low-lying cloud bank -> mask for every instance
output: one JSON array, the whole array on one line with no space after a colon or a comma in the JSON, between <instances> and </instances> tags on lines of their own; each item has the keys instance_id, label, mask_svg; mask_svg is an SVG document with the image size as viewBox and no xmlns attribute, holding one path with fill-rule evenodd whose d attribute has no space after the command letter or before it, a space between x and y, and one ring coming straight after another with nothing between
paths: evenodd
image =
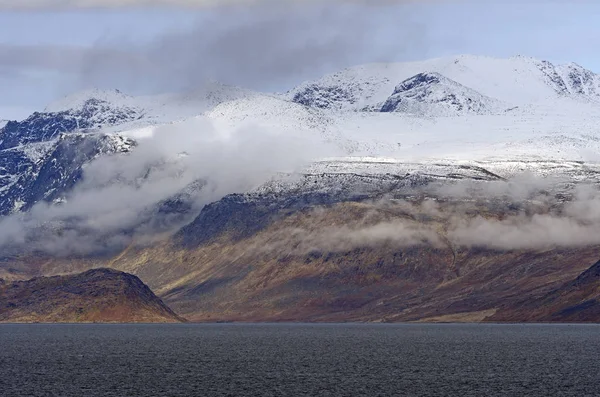
<instances>
[{"instance_id":1,"label":"low-lying cloud bank","mask_svg":"<svg viewBox=\"0 0 600 397\"><path fill-rule=\"evenodd\" d=\"M217 131L207 119L198 118L179 123L158 127L154 132L153 138L140 140L137 147L131 153L100 157L84 168L83 178L67 196L62 204L39 203L26 213L13 215L0 220L0 246L44 252L55 255L86 254L120 248L134 240L140 241L162 232L171 232L192 219L204 205L230 193L247 191L264 183L280 172L295 172L320 155L327 155L330 148L308 132L282 135L265 128L253 127L227 132Z\"/></svg>"},{"instance_id":2,"label":"low-lying cloud bank","mask_svg":"<svg viewBox=\"0 0 600 397\"><path fill-rule=\"evenodd\" d=\"M37 204L29 212L4 218L0 222L0 246L55 255L86 255L120 249L133 242L143 243L166 237L194 218L205 204L218 200L227 194L245 192L266 183L278 173L299 171L313 160L335 154L336 148L323 145L321 138L308 132L281 135L264 128L248 128L226 133L216 130L208 120L200 118L157 128L153 138L142 139L136 149L129 154L100 157L86 167L83 179L61 205ZM271 252L280 255L306 255L312 252L347 252L356 248L388 246L401 247L424 246L443 249L482 248L501 250L542 249L558 247L578 247L600 244L600 190L590 185L572 185L560 178L540 178L524 174L505 181L467 181L434 183L410 192L394 192L422 198L409 200L387 197L351 208L363 208L331 222L333 209L316 208L308 218L301 214L297 225L276 230L260 242L252 252Z\"/></svg>"},{"instance_id":3,"label":"low-lying cloud bank","mask_svg":"<svg viewBox=\"0 0 600 397\"><path fill-rule=\"evenodd\" d=\"M448 237L455 245L471 247L478 246L505 250L562 247L576 247L600 244L600 190L588 185L581 185L575 188L571 201L558 205L549 198L539 208L545 212L521 213L515 215L503 216L498 219L479 216L469 219L455 219L448 229Z\"/></svg>"},{"instance_id":4,"label":"low-lying cloud bank","mask_svg":"<svg viewBox=\"0 0 600 397\"><path fill-rule=\"evenodd\" d=\"M435 230L424 225L397 220L359 226L354 225L325 227L318 230L309 230L301 228L292 228L279 231L276 237L260 243L253 248L253 252L262 253L274 253L281 256L290 255L307 255L313 253L339 253L348 252L358 248L377 247L384 245L389 245L397 247L404 247L428 245L438 248L443 248L445 244L444 238L438 234Z\"/></svg>"},{"instance_id":5,"label":"low-lying cloud bank","mask_svg":"<svg viewBox=\"0 0 600 397\"><path fill-rule=\"evenodd\" d=\"M441 193L436 187L436 198L429 198L419 202L385 199L369 204L371 211L361 217L349 219L348 224L334 226L326 224L332 219L332 210L313 211L310 227L302 226L278 230L257 247L258 252L271 252L280 255L307 255L314 252L347 252L354 249L390 246L401 248L425 246L437 249L484 248L503 251L560 248L573 248L600 244L600 190L584 184L573 189L570 201L564 202L539 188L548 186L549 181L534 179L530 176L517 176L514 180L498 182L480 182L466 181L455 184ZM468 198L464 190L467 186L471 193ZM530 182L521 186L522 181Z\"/></svg>"}]
</instances>

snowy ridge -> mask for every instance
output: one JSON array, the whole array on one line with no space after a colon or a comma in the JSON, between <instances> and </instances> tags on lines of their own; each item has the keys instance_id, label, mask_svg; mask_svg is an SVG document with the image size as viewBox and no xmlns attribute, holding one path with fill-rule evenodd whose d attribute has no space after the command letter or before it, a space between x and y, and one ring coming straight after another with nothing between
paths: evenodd
<instances>
[{"instance_id":1,"label":"snowy ridge","mask_svg":"<svg viewBox=\"0 0 600 397\"><path fill-rule=\"evenodd\" d=\"M15 147L26 144L53 140L61 134L75 131L98 130L106 126L120 125L144 117L140 110L135 108L121 107L116 108L111 104L95 98L90 98L83 102L79 108L72 109L55 112L36 112L21 122L9 121L0 131L0 150Z\"/></svg>"},{"instance_id":2,"label":"snowy ridge","mask_svg":"<svg viewBox=\"0 0 600 397\"><path fill-rule=\"evenodd\" d=\"M411 77L425 72L438 73L480 94L514 106L520 106L563 95L579 95L595 101L599 99L600 76L574 64L556 66L549 62L521 56L505 59L477 56L463 55L450 58L439 58L421 62L364 65L351 68L329 75L315 81L304 83L285 94L287 98L307 106L341 110L359 110L376 107L392 94L399 83Z\"/></svg>"},{"instance_id":3,"label":"snowy ridge","mask_svg":"<svg viewBox=\"0 0 600 397\"><path fill-rule=\"evenodd\" d=\"M208 82L202 87L190 92L144 96L133 96L127 95L117 90L101 90L95 89L82 91L65 97L47 106L42 114L58 114L65 113L78 115L85 112L86 126L75 129L89 128L116 133L149 126L165 124L182 120L199 115L222 103L244 98L249 98L259 94L248 90L215 82Z\"/></svg>"},{"instance_id":4,"label":"snowy ridge","mask_svg":"<svg viewBox=\"0 0 600 397\"><path fill-rule=\"evenodd\" d=\"M600 77L594 73L575 63L570 63L565 65L561 65L556 68L557 72L564 82L570 94L578 94L590 97L600 97Z\"/></svg>"},{"instance_id":5,"label":"snowy ridge","mask_svg":"<svg viewBox=\"0 0 600 397\"><path fill-rule=\"evenodd\" d=\"M135 97L127 95L117 90L106 90L92 89L78 92L67 96L48 105L44 110L45 113L54 113L68 111L75 111L83 109L90 101L102 102L108 105L112 109L119 109L136 108L137 102Z\"/></svg>"},{"instance_id":6,"label":"snowy ridge","mask_svg":"<svg viewBox=\"0 0 600 397\"><path fill-rule=\"evenodd\" d=\"M219 125L235 128L242 125L259 125L275 127L282 131L310 129L323 129L333 122L332 116L318 109L307 108L296 103L284 100L275 96L262 94L221 103L202 115L205 116Z\"/></svg>"},{"instance_id":7,"label":"snowy ridge","mask_svg":"<svg viewBox=\"0 0 600 397\"><path fill-rule=\"evenodd\" d=\"M301 85L283 95L256 92L214 83L190 93L135 97L116 91L91 90L64 98L21 122L10 122L0 129L0 210L4 215L16 210L25 211L39 201L59 202L78 182L84 168L98 157L135 151L136 140L151 139L159 127L165 134L188 121L200 131L205 125L193 123L200 119L219 134L227 135L239 131L249 137L262 128L281 134L317 138L315 145L334 146L331 156L343 156L321 161L306 169L302 189L319 189L322 173L334 179L356 181L356 189L379 183L394 184L397 175L411 174L419 178L435 177L450 180L457 175L481 178L482 169L501 175L522 171L567 173L572 176L587 175L577 164L585 164L595 170L600 157L600 77L576 64L558 65L525 57L503 59L469 56L459 56L412 63L365 65L347 69ZM156 204L162 211L182 205L183 199Z\"/></svg>"},{"instance_id":8,"label":"snowy ridge","mask_svg":"<svg viewBox=\"0 0 600 397\"><path fill-rule=\"evenodd\" d=\"M20 146L0 151L0 215L6 215L19 211L28 210L35 204L41 201L53 202L60 198L77 184L82 176L82 170L84 166L100 156L128 152L135 146L135 142L125 137L102 134L78 133L61 134L57 139L49 141L30 143Z\"/></svg>"},{"instance_id":9,"label":"snowy ridge","mask_svg":"<svg viewBox=\"0 0 600 397\"><path fill-rule=\"evenodd\" d=\"M477 92L443 76L438 73L420 73L404 81L396 87L393 93L380 108L380 112L402 112L416 115L440 117L465 115L470 114L489 114L496 113L507 107L499 101L482 95Z\"/></svg>"},{"instance_id":10,"label":"snowy ridge","mask_svg":"<svg viewBox=\"0 0 600 397\"><path fill-rule=\"evenodd\" d=\"M483 170L500 178L511 178L526 173L546 177L552 175L567 175L571 177L595 175L600 183L600 162L559 161L549 160L529 160L525 159L517 160L444 160L437 159L414 161L404 161L396 158L376 157L345 157L339 158L324 159L310 166L306 171L309 174L328 173L355 174L386 174L403 175L421 172L442 177L449 175L455 176L460 174L466 177L479 175Z\"/></svg>"}]
</instances>

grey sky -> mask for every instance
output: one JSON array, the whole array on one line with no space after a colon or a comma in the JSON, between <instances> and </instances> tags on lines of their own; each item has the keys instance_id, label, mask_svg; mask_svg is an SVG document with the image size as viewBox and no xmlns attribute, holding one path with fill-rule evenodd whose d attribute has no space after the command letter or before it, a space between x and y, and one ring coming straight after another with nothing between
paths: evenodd
<instances>
[{"instance_id":1,"label":"grey sky","mask_svg":"<svg viewBox=\"0 0 600 397\"><path fill-rule=\"evenodd\" d=\"M600 5L596 2L538 1L522 2L490 1L437 1L419 2L401 1L385 6L371 6L356 2L321 1L273 3L234 7L182 8L129 7L92 10L69 7L57 12L61 5L90 3L84 1L0 1L0 89L5 93L0 100L0 118L20 117L71 91L86 87L118 88L133 93L176 90L201 84L203 79L212 78L257 89L274 90L287 89L301 81L351 65L373 61L403 61L467 53L505 57L520 54L561 62L574 61L595 71L600 71L600 58L593 49L600 40ZM21 8L36 3L26 10L10 11L10 5L20 4ZM160 2L137 0L135 4ZM114 1L121 4L134 2Z\"/></svg>"},{"instance_id":2,"label":"grey sky","mask_svg":"<svg viewBox=\"0 0 600 397\"><path fill-rule=\"evenodd\" d=\"M200 7L213 7L217 5L231 5L249 3L257 3L257 0L0 0L0 9L15 10L36 10L40 9L53 10L66 10L80 8L113 8L136 7L162 6L175 7L202 8ZM294 0L279 0L279 2L294 2Z\"/></svg>"}]
</instances>

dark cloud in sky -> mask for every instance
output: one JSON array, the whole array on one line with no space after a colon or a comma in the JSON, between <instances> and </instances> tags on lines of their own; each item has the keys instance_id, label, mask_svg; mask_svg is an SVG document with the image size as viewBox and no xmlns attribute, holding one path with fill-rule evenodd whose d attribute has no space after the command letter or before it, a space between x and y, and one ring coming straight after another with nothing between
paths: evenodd
<instances>
[{"instance_id":1,"label":"dark cloud in sky","mask_svg":"<svg viewBox=\"0 0 600 397\"><path fill-rule=\"evenodd\" d=\"M65 75L71 83L64 91L95 87L104 88L117 88L134 93L151 93L183 90L201 87L203 81L212 80L263 90L277 90L289 88L303 79L318 77L322 74L359 63L395 60L405 52L418 50L424 44L425 32L410 17L380 2L370 5L354 2L323 1L319 2L259 2L250 6L217 7L200 13L194 27L185 31L168 32L149 43L128 43L128 37L115 37L103 40L91 48L58 46L15 46L7 44L0 45L0 70L6 71L23 69L44 70Z\"/></svg>"},{"instance_id":2,"label":"dark cloud in sky","mask_svg":"<svg viewBox=\"0 0 600 397\"><path fill-rule=\"evenodd\" d=\"M333 152L333 148L322 143L319 136L300 131L282 135L276 130L254 126L238 129L228 134L217 131L209 119L193 118L180 123L168 124L157 128L152 139L141 139L133 152L124 155L102 156L87 164L83 172L83 178L72 191L67 192L61 205L39 202L29 211L0 218L0 250L7 252L39 251L54 255L83 255L123 248L133 241L144 241L173 232L187 222L191 221L205 204L215 201L230 193L244 192L261 185L281 172L292 172L300 170L314 160ZM187 214L155 214L159 203L177 196L195 184L202 188L191 191L188 199L192 207Z\"/></svg>"}]
</instances>

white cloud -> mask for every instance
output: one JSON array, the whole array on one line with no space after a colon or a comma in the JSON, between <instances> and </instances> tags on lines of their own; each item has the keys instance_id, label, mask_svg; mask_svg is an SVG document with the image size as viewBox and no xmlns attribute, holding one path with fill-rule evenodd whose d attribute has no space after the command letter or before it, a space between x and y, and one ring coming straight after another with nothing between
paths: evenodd
<instances>
[{"instance_id":1,"label":"white cloud","mask_svg":"<svg viewBox=\"0 0 600 397\"><path fill-rule=\"evenodd\" d=\"M183 122L157 127L152 139L140 139L138 147L129 154L100 157L85 167L82 181L66 196L63 204L54 206L41 201L27 213L20 213L0 219L0 251L4 246L21 248L24 243L30 248L58 255L83 254L121 247L133 238L142 240L157 234L176 230L195 216L203 205L217 200L230 193L244 192L261 185L279 172L293 172L327 153L329 147L323 144L319 136L305 131L283 134L268 128L251 126L226 133L216 129L208 119L194 118ZM155 218L154 213L160 203L186 190L190 185L200 182L204 188L190 192L191 210L181 218L176 213Z\"/></svg>"}]
</instances>

